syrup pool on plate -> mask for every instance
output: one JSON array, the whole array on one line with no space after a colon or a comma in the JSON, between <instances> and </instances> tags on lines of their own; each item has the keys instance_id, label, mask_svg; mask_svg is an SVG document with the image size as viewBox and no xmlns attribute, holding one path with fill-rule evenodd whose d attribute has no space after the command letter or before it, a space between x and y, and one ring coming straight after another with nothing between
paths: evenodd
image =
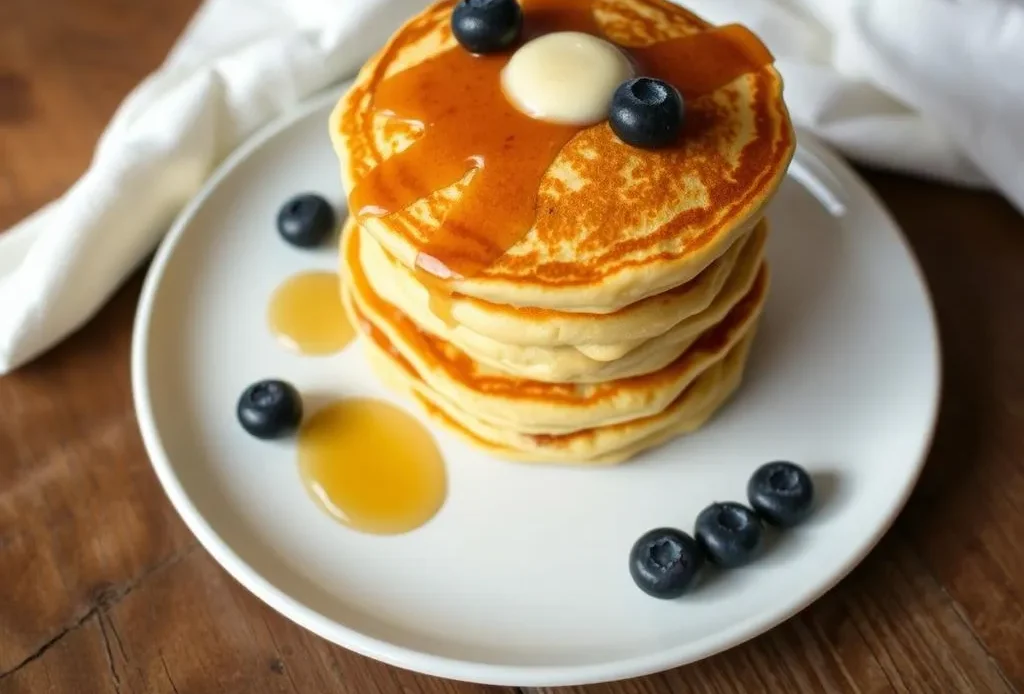
<instances>
[{"instance_id":1,"label":"syrup pool on plate","mask_svg":"<svg viewBox=\"0 0 1024 694\"><path fill-rule=\"evenodd\" d=\"M342 350L354 337L354 331L346 316L341 303L339 278L336 273L316 271L300 273L284 281L275 291L271 298L268 313L268 319L271 331L288 348L299 353L312 356L333 354Z\"/></svg>"},{"instance_id":2,"label":"syrup pool on plate","mask_svg":"<svg viewBox=\"0 0 1024 694\"><path fill-rule=\"evenodd\" d=\"M357 530L375 534L397 534L414 530L429 521L443 505L447 491L447 480L443 458L428 430L408 413L383 401L373 399L353 398L338 401L315 413L303 424L298 437L299 468L305 487L317 504L337 520Z\"/></svg>"}]
</instances>

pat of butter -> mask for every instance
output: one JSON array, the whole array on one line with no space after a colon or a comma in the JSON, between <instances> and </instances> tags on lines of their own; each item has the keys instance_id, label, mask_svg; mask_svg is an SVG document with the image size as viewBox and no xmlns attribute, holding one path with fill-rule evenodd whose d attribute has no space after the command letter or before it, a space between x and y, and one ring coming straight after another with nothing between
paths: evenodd
<instances>
[{"instance_id":1,"label":"pat of butter","mask_svg":"<svg viewBox=\"0 0 1024 694\"><path fill-rule=\"evenodd\" d=\"M594 124L606 119L614 92L621 83L634 75L633 66L625 54L613 44L597 37L579 32L559 32L548 34L528 42L514 53L502 72L502 86L506 96L517 108L533 118L556 123L582 126Z\"/></svg>"}]
</instances>

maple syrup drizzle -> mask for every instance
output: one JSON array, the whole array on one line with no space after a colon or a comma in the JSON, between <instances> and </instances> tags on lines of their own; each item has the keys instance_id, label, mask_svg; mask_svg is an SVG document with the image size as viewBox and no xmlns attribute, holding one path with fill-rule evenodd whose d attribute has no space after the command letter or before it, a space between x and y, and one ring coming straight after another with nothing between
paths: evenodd
<instances>
[{"instance_id":1,"label":"maple syrup drizzle","mask_svg":"<svg viewBox=\"0 0 1024 694\"><path fill-rule=\"evenodd\" d=\"M484 270L521 239L534 223L540 181L563 146L582 129L577 127L540 121L521 113L502 93L500 74L510 55L476 56L457 46L382 81L373 97L373 108L393 118L416 122L423 133L411 146L383 161L358 182L350 196L350 208L361 218L386 216L453 184L472 172L470 180L438 229L417 256L416 266L443 279L473 276ZM688 98L707 94L774 61L772 55L750 31L736 24L640 47L622 47L639 66L638 73L671 82ZM592 0L523 0L525 34L530 38L554 31L575 31L603 35L592 11Z\"/></svg>"},{"instance_id":2,"label":"maple syrup drizzle","mask_svg":"<svg viewBox=\"0 0 1024 694\"><path fill-rule=\"evenodd\" d=\"M301 354L313 356L332 354L341 351L354 337L355 333L345 314L341 303L339 278L335 272L304 272L289 278L277 288L271 298L267 316L271 331L286 347Z\"/></svg>"},{"instance_id":3,"label":"maple syrup drizzle","mask_svg":"<svg viewBox=\"0 0 1024 694\"><path fill-rule=\"evenodd\" d=\"M450 329L454 329L458 324L453 315L453 293L449 284L436 276L422 269L417 267L414 274L421 285L428 289L428 308L433 315L439 319Z\"/></svg>"},{"instance_id":4,"label":"maple syrup drizzle","mask_svg":"<svg viewBox=\"0 0 1024 694\"><path fill-rule=\"evenodd\" d=\"M300 429L298 440L300 474L307 490L317 504L335 519L357 530L374 534L397 534L414 530L429 521L443 505L447 492L447 479L443 458L428 430L408 413L384 401L353 398L333 403L309 418Z\"/></svg>"}]
</instances>

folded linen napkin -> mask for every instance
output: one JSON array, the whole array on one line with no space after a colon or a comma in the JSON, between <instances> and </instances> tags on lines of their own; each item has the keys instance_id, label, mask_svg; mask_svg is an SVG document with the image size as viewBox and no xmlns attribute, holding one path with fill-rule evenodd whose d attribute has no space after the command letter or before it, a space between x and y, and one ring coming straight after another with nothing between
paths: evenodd
<instances>
[{"instance_id":1,"label":"folded linen napkin","mask_svg":"<svg viewBox=\"0 0 1024 694\"><path fill-rule=\"evenodd\" d=\"M90 169L62 196L0 236L0 375L41 353L86 322L155 246L172 219L226 155L255 130L314 93L352 74L401 22L426 4L426 0L207 0L160 69L129 95L100 139ZM1024 211L1024 31L1024 6L1014 0L690 0L684 3L714 22L740 21L759 33L777 56L794 120L859 161L968 185L992 184Z\"/></svg>"}]
</instances>

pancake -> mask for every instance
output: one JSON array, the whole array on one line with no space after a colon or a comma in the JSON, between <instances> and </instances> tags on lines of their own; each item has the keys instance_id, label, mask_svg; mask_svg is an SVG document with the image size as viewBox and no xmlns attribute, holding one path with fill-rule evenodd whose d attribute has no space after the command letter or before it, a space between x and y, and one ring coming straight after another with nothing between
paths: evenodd
<instances>
[{"instance_id":1,"label":"pancake","mask_svg":"<svg viewBox=\"0 0 1024 694\"><path fill-rule=\"evenodd\" d=\"M400 394L411 395L432 419L467 442L500 458L525 462L602 465L619 463L675 437L694 431L704 425L736 390L740 383L753 335L751 330L723 359L705 371L663 411L651 416L607 426L587 429L560 435L528 435L493 426L443 400L422 381L408 363L403 361L386 345L373 340L363 341L373 370L387 385Z\"/></svg>"},{"instance_id":2,"label":"pancake","mask_svg":"<svg viewBox=\"0 0 1024 694\"><path fill-rule=\"evenodd\" d=\"M360 261L371 288L381 298L397 307L422 329L450 343L476 361L503 373L527 379L558 383L593 383L636 376L659 370L675 360L705 330L722 320L729 311L752 288L761 262L766 235L765 227L760 225L750 239L743 239L730 249L731 273L705 309L692 315L684 314L662 334L646 339L631 339L612 345L567 346L552 347L511 345L494 340L435 314L430 294L423 285L404 286L397 265L370 236L364 233L360 237ZM613 354L609 359L592 359L585 347Z\"/></svg>"},{"instance_id":3,"label":"pancake","mask_svg":"<svg viewBox=\"0 0 1024 694\"><path fill-rule=\"evenodd\" d=\"M647 340L665 333L679 322L706 309L725 284L748 239L760 244L767 231L767 221L762 220L752 234L738 239L729 250L691 281L666 292L627 306L613 313L570 313L538 308L524 308L488 302L457 294L448 295L443 287L425 279L422 273L412 272L384 250L372 237L363 236L363 263L370 278L390 286L391 294L388 299L416 318L425 310L429 310L448 324L467 330L504 345L549 347L572 346L593 360L604 361L618 359Z\"/></svg>"},{"instance_id":4,"label":"pancake","mask_svg":"<svg viewBox=\"0 0 1024 694\"><path fill-rule=\"evenodd\" d=\"M593 384L548 383L512 377L478 363L446 341L418 328L402 311L374 293L359 262L359 233L346 233L343 239L343 292L357 314L352 316L364 334L379 336L438 395L492 425L526 433L559 434L608 425L657 414L665 409L698 377L732 349L755 324L763 306L768 287L767 270L763 264L752 287L718 324L711 327L671 364L651 374Z\"/></svg>"},{"instance_id":5,"label":"pancake","mask_svg":"<svg viewBox=\"0 0 1024 694\"><path fill-rule=\"evenodd\" d=\"M451 292L497 304L570 312L611 313L691 281L727 252L736 240L749 233L781 181L794 151L794 135L781 95L782 79L770 64L758 64L704 93L690 82L678 85L687 98L686 121L678 145L653 152L624 145L605 122L573 132L535 181L515 177L517 156L527 157L533 149L510 138L506 160L495 158L436 187L422 185L425 178L463 164L442 156L459 138L440 144L430 139L432 126L381 111L375 104L408 82L450 110L452 119L473 105L471 97L453 98L466 74L488 62L470 63L450 34L449 17L453 2L444 0L409 21L365 67L331 116L330 133L342 164L342 178L351 203L374 198L360 193L386 169L398 171L395 200L411 199L394 210L368 204L351 206L362 227L407 268L424 267L445 278ZM587 0L524 0L526 27L534 26L542 7L575 8L575 18L586 16L606 38L637 51L678 44L680 52L713 33L708 23L666 0L594 0L591 13ZM511 177L501 182L508 199L485 214L466 215L467 204L502 165ZM721 60L691 60L685 52L666 64L697 77L721 69ZM530 209L529 223L517 231L502 220L525 206ZM514 118L500 100L494 102L494 123ZM467 70L442 72L433 67L464 60ZM464 140L471 143L475 133L489 134L484 123L466 131ZM698 44L713 53L722 48L716 41ZM433 161L437 166L415 166L416 161ZM491 336L480 320L474 327ZM740 54L749 47L728 45ZM434 161L421 154L438 151Z\"/></svg>"}]
</instances>

